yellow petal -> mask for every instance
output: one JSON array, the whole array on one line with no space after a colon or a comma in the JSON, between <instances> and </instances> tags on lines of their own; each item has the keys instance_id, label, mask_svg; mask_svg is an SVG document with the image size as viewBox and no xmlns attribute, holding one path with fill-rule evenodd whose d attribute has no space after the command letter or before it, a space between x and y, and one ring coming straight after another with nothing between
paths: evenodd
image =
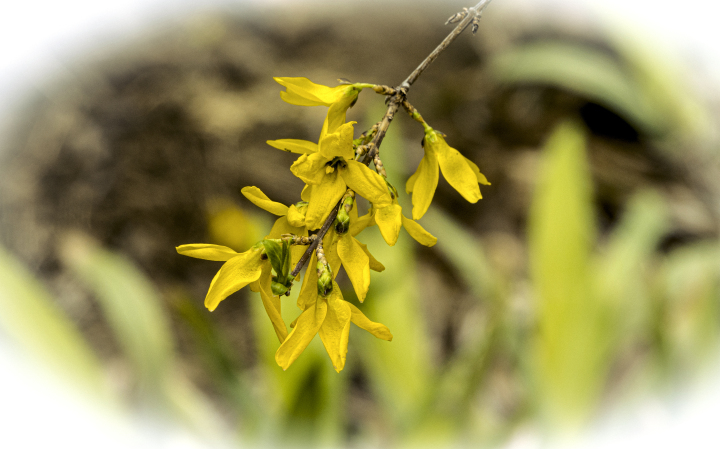
<instances>
[{"instance_id":1,"label":"yellow petal","mask_svg":"<svg viewBox=\"0 0 720 449\"><path fill-rule=\"evenodd\" d=\"M338 275L341 265L341 260L337 249L339 240L335 230L331 228L323 239L323 245L327 261L332 271L333 279Z\"/></svg>"},{"instance_id":2,"label":"yellow petal","mask_svg":"<svg viewBox=\"0 0 720 449\"><path fill-rule=\"evenodd\" d=\"M207 244L187 244L176 247L176 251L180 254L191 257L208 260L219 261L226 261L240 254L226 246Z\"/></svg>"},{"instance_id":3,"label":"yellow petal","mask_svg":"<svg viewBox=\"0 0 720 449\"><path fill-rule=\"evenodd\" d=\"M406 187L405 189L407 194L411 194L413 191L414 186L417 179L419 175L419 170L409 177L406 183Z\"/></svg>"},{"instance_id":4,"label":"yellow petal","mask_svg":"<svg viewBox=\"0 0 720 449\"><path fill-rule=\"evenodd\" d=\"M380 231L383 238L389 246L394 246L397 241L402 224L401 217L402 217L401 208L398 204L392 204L382 208L378 208L375 214L374 219Z\"/></svg>"},{"instance_id":5,"label":"yellow petal","mask_svg":"<svg viewBox=\"0 0 720 449\"><path fill-rule=\"evenodd\" d=\"M428 232L418 223L405 217L405 216L401 214L402 224L405 229L411 237L421 244L429 247L434 246L437 242L437 238L433 236Z\"/></svg>"},{"instance_id":6,"label":"yellow petal","mask_svg":"<svg viewBox=\"0 0 720 449\"><path fill-rule=\"evenodd\" d=\"M268 140L266 143L275 148L285 151L300 154L310 154L318 152L318 146L316 143L304 140L294 139L281 139L279 140Z\"/></svg>"},{"instance_id":7,"label":"yellow petal","mask_svg":"<svg viewBox=\"0 0 720 449\"><path fill-rule=\"evenodd\" d=\"M294 162L290 168L291 172L307 184L312 185L319 185L325 175L325 167L328 160L318 153L314 153L309 155L306 154L301 156Z\"/></svg>"},{"instance_id":8,"label":"yellow petal","mask_svg":"<svg viewBox=\"0 0 720 449\"><path fill-rule=\"evenodd\" d=\"M388 341L392 341L393 336L385 325L370 321L357 307L350 303L347 303L350 305L351 313L351 321L357 326L369 332L376 337Z\"/></svg>"},{"instance_id":9,"label":"yellow petal","mask_svg":"<svg viewBox=\"0 0 720 449\"><path fill-rule=\"evenodd\" d=\"M459 153L456 149L449 147L442 137L438 136L439 145L437 153L439 165L443 175L450 185L462 195L468 202L473 203L477 202L481 197L478 181L477 177L468 163L466 158Z\"/></svg>"},{"instance_id":10,"label":"yellow petal","mask_svg":"<svg viewBox=\"0 0 720 449\"><path fill-rule=\"evenodd\" d=\"M479 184L487 185L491 185L491 184L487 179L484 174L481 173L478 166L473 162L465 157L465 160L473 171L474 172Z\"/></svg>"},{"instance_id":11,"label":"yellow petal","mask_svg":"<svg viewBox=\"0 0 720 449\"><path fill-rule=\"evenodd\" d=\"M320 184L312 187L311 196L306 214L306 225L309 230L312 230L320 228L331 211L344 194L346 190L345 181L335 172L330 174L324 175Z\"/></svg>"},{"instance_id":12,"label":"yellow petal","mask_svg":"<svg viewBox=\"0 0 720 449\"><path fill-rule=\"evenodd\" d=\"M351 219L349 234L355 237L361 232L368 227L374 225L373 217L371 213L367 213L365 216L360 217L356 220Z\"/></svg>"},{"instance_id":13,"label":"yellow petal","mask_svg":"<svg viewBox=\"0 0 720 449\"><path fill-rule=\"evenodd\" d=\"M311 186L306 184L301 192L301 200L307 202L309 202L311 197Z\"/></svg>"},{"instance_id":14,"label":"yellow petal","mask_svg":"<svg viewBox=\"0 0 720 449\"><path fill-rule=\"evenodd\" d=\"M312 305L303 311L297 321L295 326L276 352L275 359L279 366L285 370L291 365L304 350L318 332L326 316L328 307L326 299L318 298Z\"/></svg>"},{"instance_id":15,"label":"yellow petal","mask_svg":"<svg viewBox=\"0 0 720 449\"><path fill-rule=\"evenodd\" d=\"M347 274L351 281L359 301L363 302L366 296L370 283L370 277L369 258L355 238L347 234L339 239L337 246L337 251Z\"/></svg>"},{"instance_id":16,"label":"yellow petal","mask_svg":"<svg viewBox=\"0 0 720 449\"><path fill-rule=\"evenodd\" d=\"M282 216L287 214L288 207L280 203L271 200L257 187L253 186L250 186L242 188L241 193L255 205L275 215Z\"/></svg>"},{"instance_id":17,"label":"yellow petal","mask_svg":"<svg viewBox=\"0 0 720 449\"><path fill-rule=\"evenodd\" d=\"M297 305L300 310L304 310L311 306L316 300L318 295L317 292L317 283L318 279L316 265L317 267L317 259L316 254L314 251L308 263L307 263L303 281L297 302Z\"/></svg>"},{"instance_id":18,"label":"yellow petal","mask_svg":"<svg viewBox=\"0 0 720 449\"><path fill-rule=\"evenodd\" d=\"M265 310L269 317L278 338L281 344L287 338L288 334L287 329L281 314L281 302L279 296L273 296L271 288L271 281L272 269L269 263L264 265L260 279L255 283L258 287Z\"/></svg>"},{"instance_id":19,"label":"yellow petal","mask_svg":"<svg viewBox=\"0 0 720 449\"><path fill-rule=\"evenodd\" d=\"M358 241L358 243L363 250L369 258L369 265L370 269L377 272L381 272L385 270L384 265L375 259L369 251L366 245Z\"/></svg>"},{"instance_id":20,"label":"yellow petal","mask_svg":"<svg viewBox=\"0 0 720 449\"><path fill-rule=\"evenodd\" d=\"M288 222L291 226L298 227L305 227L305 213L307 209L303 207L302 212L294 205L291 205L288 210L287 216Z\"/></svg>"},{"instance_id":21,"label":"yellow petal","mask_svg":"<svg viewBox=\"0 0 720 449\"><path fill-rule=\"evenodd\" d=\"M280 238L284 234L307 235L307 230L303 227L295 227L289 224L287 217L283 216L278 218L275 222L270 232L265 238L275 239Z\"/></svg>"},{"instance_id":22,"label":"yellow petal","mask_svg":"<svg viewBox=\"0 0 720 449\"><path fill-rule=\"evenodd\" d=\"M209 290L205 299L205 306L211 311L215 310L220 301L224 300L226 297L258 279L262 271L262 266L261 253L260 249L251 249L227 261L221 268L212 280Z\"/></svg>"},{"instance_id":23,"label":"yellow petal","mask_svg":"<svg viewBox=\"0 0 720 449\"><path fill-rule=\"evenodd\" d=\"M333 281L333 291L328 295L327 302L327 313L318 333L333 364L334 369L339 373L345 366L351 317L351 313L350 304L342 299L339 286Z\"/></svg>"},{"instance_id":24,"label":"yellow petal","mask_svg":"<svg viewBox=\"0 0 720 449\"><path fill-rule=\"evenodd\" d=\"M286 88L288 93L304 98L309 102L315 102L315 104L329 106L333 103L338 101L350 91L354 90L352 86L343 85L332 87L316 84L304 77L275 77L274 80Z\"/></svg>"},{"instance_id":25,"label":"yellow petal","mask_svg":"<svg viewBox=\"0 0 720 449\"><path fill-rule=\"evenodd\" d=\"M437 157L434 150L426 142L425 147L425 154L419 165L415 175L416 176L414 184L412 188L413 219L420 219L427 211L431 203L438 183L439 175L439 169Z\"/></svg>"},{"instance_id":26,"label":"yellow petal","mask_svg":"<svg viewBox=\"0 0 720 449\"><path fill-rule=\"evenodd\" d=\"M333 160L336 157L341 157L347 160L353 159L354 156L354 152L352 144L354 131L353 126L354 122L348 122L339 127L336 131L331 134L329 134L320 141L318 152L329 161Z\"/></svg>"},{"instance_id":27,"label":"yellow petal","mask_svg":"<svg viewBox=\"0 0 720 449\"><path fill-rule=\"evenodd\" d=\"M330 106L320 134L321 139L325 136L336 131L339 127L345 123L346 117L346 113L349 108L356 100L358 95L358 91L353 91Z\"/></svg>"},{"instance_id":28,"label":"yellow petal","mask_svg":"<svg viewBox=\"0 0 720 449\"><path fill-rule=\"evenodd\" d=\"M280 92L281 99L286 102L290 104L304 106L327 106L324 102L320 102L316 100L311 100L304 97L294 92Z\"/></svg>"},{"instance_id":29,"label":"yellow petal","mask_svg":"<svg viewBox=\"0 0 720 449\"><path fill-rule=\"evenodd\" d=\"M347 160L346 168L339 170L348 187L378 207L383 207L392 203L392 199L388 191L387 185L382 177L363 164L353 160Z\"/></svg>"}]
</instances>

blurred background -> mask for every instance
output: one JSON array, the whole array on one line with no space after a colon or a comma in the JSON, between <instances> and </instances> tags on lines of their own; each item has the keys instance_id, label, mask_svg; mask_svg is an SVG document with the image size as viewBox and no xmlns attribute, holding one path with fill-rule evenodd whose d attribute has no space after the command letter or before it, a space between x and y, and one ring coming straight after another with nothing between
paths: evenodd
<instances>
[{"instance_id":1,"label":"blurred background","mask_svg":"<svg viewBox=\"0 0 720 449\"><path fill-rule=\"evenodd\" d=\"M694 440L717 408L720 381L716 370L720 324L720 173L717 125L718 76L708 11L675 19L669 3L627 2L621 9L598 9L590 2L496 0L487 8L477 35L462 34L420 78L408 96L431 126L447 134L447 142L477 164L490 181L479 203L469 205L441 178L431 211L419 222L440 240L434 248L419 247L404 231L395 247L387 247L375 228L359 237L388 269L374 276L362 311L390 328L395 339L387 344L353 327L346 369L337 375L318 340L284 373L274 362L277 339L257 296L244 288L209 313L202 305L210 281L221 264L178 256L175 245L214 242L242 252L269 232L273 217L249 204L239 190L253 184L284 205L298 202L302 183L287 171L296 156L269 148L266 139L317 139L326 110L283 104L272 76L301 76L331 86L337 78L395 86L451 31L442 23L466 4L458 2L156 2L70 8L42 3L4 16L3 62L0 150L0 378L2 431L12 448L71 442L78 447L188 447L289 446L365 447L484 446L540 447L559 444L616 445L654 441L674 444ZM399 192L422 158L422 128L400 113L383 144L383 163ZM365 91L347 117L366 130L384 115L383 98ZM282 302L287 323L298 316L294 295ZM348 280L339 276L345 298L357 303ZM400 201L409 216L410 199L401 193Z\"/></svg>"}]
</instances>

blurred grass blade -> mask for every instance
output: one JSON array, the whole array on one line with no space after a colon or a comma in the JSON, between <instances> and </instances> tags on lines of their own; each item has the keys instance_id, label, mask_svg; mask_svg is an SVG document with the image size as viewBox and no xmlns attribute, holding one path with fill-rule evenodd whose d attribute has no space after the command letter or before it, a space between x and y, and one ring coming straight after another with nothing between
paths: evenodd
<instances>
[{"instance_id":1,"label":"blurred grass blade","mask_svg":"<svg viewBox=\"0 0 720 449\"><path fill-rule=\"evenodd\" d=\"M64 314L41 283L12 256L4 248L0 247L0 325L24 350L44 363L56 373L63 375L72 382L82 387L86 392L98 397L106 396L108 392L105 387L104 375L99 361L75 326Z\"/></svg>"},{"instance_id":2,"label":"blurred grass blade","mask_svg":"<svg viewBox=\"0 0 720 449\"><path fill-rule=\"evenodd\" d=\"M647 96L631 72L605 53L587 46L556 42L540 42L526 45L498 55L491 63L491 71L500 81L510 83L547 84L571 90L614 111L634 125L642 128L648 133L657 135L667 131L666 126L669 118L662 115L663 109L656 109L652 99Z\"/></svg>"},{"instance_id":3,"label":"blurred grass blade","mask_svg":"<svg viewBox=\"0 0 720 449\"><path fill-rule=\"evenodd\" d=\"M134 368L140 397L148 406L156 406L189 423L197 430L207 435L220 433L220 420L205 397L187 380L182 372L177 369L170 326L161 305L159 296L153 285L131 261L120 255L103 249L88 237L81 234L68 234L61 240L61 255L64 261L93 292L114 334Z\"/></svg>"},{"instance_id":4,"label":"blurred grass blade","mask_svg":"<svg viewBox=\"0 0 720 449\"><path fill-rule=\"evenodd\" d=\"M595 238L595 229L592 205L591 177L585 153L585 137L581 127L573 123L563 123L557 127L544 148L544 159L529 216L529 242L531 275L538 303L538 331L534 347L540 405L549 420L574 424L584 419L594 403L605 378L606 368L603 363L606 352L607 330L609 326L605 312L591 288L589 265L590 254Z\"/></svg>"}]
</instances>

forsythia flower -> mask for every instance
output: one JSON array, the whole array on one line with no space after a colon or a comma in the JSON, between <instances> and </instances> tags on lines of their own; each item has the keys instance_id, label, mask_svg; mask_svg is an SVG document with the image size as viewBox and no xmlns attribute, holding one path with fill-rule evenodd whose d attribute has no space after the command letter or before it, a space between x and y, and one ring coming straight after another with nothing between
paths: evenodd
<instances>
[{"instance_id":1,"label":"forsythia flower","mask_svg":"<svg viewBox=\"0 0 720 449\"><path fill-rule=\"evenodd\" d=\"M320 228L332 209L343 196L348 187L379 207L390 204L391 200L383 179L365 165L354 160L354 152L352 144L354 122L349 122L339 127L337 131L322 138L314 153L311 145L306 145L309 151L301 156L291 167L291 172L306 183L308 192L303 192L303 198L309 202L305 220L307 229L311 230ZM282 141L275 141L271 144L282 146Z\"/></svg>"},{"instance_id":2,"label":"forsythia flower","mask_svg":"<svg viewBox=\"0 0 720 449\"><path fill-rule=\"evenodd\" d=\"M397 241L401 227L404 227L408 234L419 243L429 247L434 246L437 242L437 238L432 235L428 232L418 223L406 217L402 214L402 209L395 196L392 205L380 208L373 207L370 215L373 222L378 225L381 235L388 245L394 246Z\"/></svg>"},{"instance_id":3,"label":"forsythia flower","mask_svg":"<svg viewBox=\"0 0 720 449\"><path fill-rule=\"evenodd\" d=\"M205 301L205 306L211 311L215 310L219 303L233 293L250 284L254 291L259 291L266 311L271 321L280 342L284 341L288 334L287 329L281 315L281 309L279 297L274 297L271 291L271 282L272 270L267 257L263 257L262 245L258 244L243 253L238 253L230 248L224 246L207 244L187 244L176 247L178 254L201 259L225 262L211 282Z\"/></svg>"},{"instance_id":4,"label":"forsythia flower","mask_svg":"<svg viewBox=\"0 0 720 449\"><path fill-rule=\"evenodd\" d=\"M309 263L298 300L298 306L303 311L296 321L290 325L293 329L278 349L275 356L276 362L285 370L292 364L308 345L315 335L319 334L336 371L340 372L344 367L346 359L349 331L351 322L381 339L388 341L392 341L392 335L386 326L371 321L356 307L343 299L339 286L332 280L332 289L326 297L319 294L317 290L318 273L314 268L317 263L317 258L314 254Z\"/></svg>"},{"instance_id":5,"label":"forsythia flower","mask_svg":"<svg viewBox=\"0 0 720 449\"><path fill-rule=\"evenodd\" d=\"M490 185L475 163L462 156L456 149L449 147L442 134L427 126L423 143L425 154L416 172L408 180L406 184L406 190L408 194L412 193L413 215L414 220L420 219L428 209L434 195L438 182L440 169L449 184L459 192L469 203L474 203L482 198L478 184Z\"/></svg>"},{"instance_id":6,"label":"forsythia flower","mask_svg":"<svg viewBox=\"0 0 720 449\"><path fill-rule=\"evenodd\" d=\"M330 107L321 132L321 138L328 134L333 132L340 126L345 123L347 109L353 106L357 99L359 92L364 88L372 87L372 85L359 83L341 85L334 87L330 87L313 83L305 77L275 77L274 80L286 88L286 92L281 92L281 98L288 103L303 106L316 106L320 105Z\"/></svg>"}]
</instances>

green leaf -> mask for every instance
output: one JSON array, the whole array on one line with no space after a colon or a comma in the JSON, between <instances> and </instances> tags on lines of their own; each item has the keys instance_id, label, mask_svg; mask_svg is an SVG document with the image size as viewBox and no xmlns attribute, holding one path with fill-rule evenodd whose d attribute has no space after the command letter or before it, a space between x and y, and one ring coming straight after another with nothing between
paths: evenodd
<instances>
[{"instance_id":1,"label":"green leaf","mask_svg":"<svg viewBox=\"0 0 720 449\"><path fill-rule=\"evenodd\" d=\"M104 374L100 362L75 326L57 305L42 283L8 252L0 246L0 327L26 352L42 361L56 372L95 397L109 397L105 384Z\"/></svg>"},{"instance_id":2,"label":"green leaf","mask_svg":"<svg viewBox=\"0 0 720 449\"><path fill-rule=\"evenodd\" d=\"M283 249L281 245L275 241L266 239L262 241L265 248L265 252L269 259L272 267L275 271L275 272L279 277L283 272L283 266L285 262L285 258L283 255Z\"/></svg>"},{"instance_id":3,"label":"green leaf","mask_svg":"<svg viewBox=\"0 0 720 449\"><path fill-rule=\"evenodd\" d=\"M529 216L529 249L531 276L537 301L538 331L534 338L533 359L538 386L536 393L542 410L550 420L560 424L576 424L585 419L597 400L607 373L607 332L612 326L606 305L598 300L598 294L592 287L589 262L595 239L595 219L593 213L591 175L585 152L585 138L583 129L575 123L563 123L556 128L544 148L541 169Z\"/></svg>"},{"instance_id":4,"label":"green leaf","mask_svg":"<svg viewBox=\"0 0 720 449\"><path fill-rule=\"evenodd\" d=\"M278 274L285 285L289 282L288 277L292 263L291 257L292 255L291 246L288 240L283 240L282 253L283 259L283 263L282 272Z\"/></svg>"}]
</instances>

